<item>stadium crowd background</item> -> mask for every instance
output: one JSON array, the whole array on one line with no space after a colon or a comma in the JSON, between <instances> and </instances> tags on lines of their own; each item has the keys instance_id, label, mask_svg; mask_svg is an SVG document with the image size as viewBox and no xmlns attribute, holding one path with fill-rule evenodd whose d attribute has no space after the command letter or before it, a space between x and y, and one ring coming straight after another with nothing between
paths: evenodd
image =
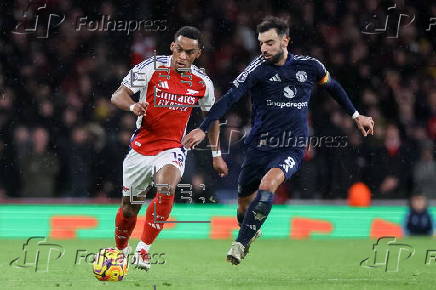
<instances>
[{"instance_id":1,"label":"stadium crowd background","mask_svg":"<svg viewBox=\"0 0 436 290\"><path fill-rule=\"evenodd\" d=\"M49 0L41 1L10 1L0 3L0 56L0 197L89 197L102 199L120 197L122 164L135 123L134 114L116 109L110 102L111 95L132 66L153 54L168 54L174 32L183 25L195 25L202 31L207 45L197 65L204 68L214 83L218 98L230 87L230 83L259 52L255 27L265 15L275 15L288 19L291 30L290 52L318 58L345 88L360 112L373 117L376 123L376 135L364 139L355 127L351 118L322 90L315 91L311 103L310 128L314 145L306 154L304 164L295 178L281 187L276 202L281 204L291 198L345 198L350 185L363 181L370 189L374 198L405 198L417 192L436 199L436 164L435 159L436 121L436 39L433 31L427 31L431 16L436 16L436 5L430 1L398 2L396 8L387 12L392 3L385 1L301 1L113 1L88 1ZM221 180L212 170L210 152L200 151L189 154L183 183L193 183L195 202L222 200L227 196L235 197L238 172L244 157L240 139L249 128L250 103L247 95L226 116L221 138L222 150L230 168L229 176ZM93 31L92 27L77 29L77 18L100 21L103 14L124 21L139 19L153 20L160 28L151 27L128 33L120 28L116 31ZM374 27L383 27L388 12L393 22L401 13L417 16L411 25L400 25L399 35L395 37L397 24L390 24L386 32L370 34ZM65 15L63 22L46 29L50 13L58 15L55 24ZM22 31L35 21L36 12L39 16L38 30L31 33ZM188 128L192 129L201 122L201 114L195 111ZM35 12L45 2L46 8ZM204 191L200 184L207 184Z\"/></svg>"}]
</instances>

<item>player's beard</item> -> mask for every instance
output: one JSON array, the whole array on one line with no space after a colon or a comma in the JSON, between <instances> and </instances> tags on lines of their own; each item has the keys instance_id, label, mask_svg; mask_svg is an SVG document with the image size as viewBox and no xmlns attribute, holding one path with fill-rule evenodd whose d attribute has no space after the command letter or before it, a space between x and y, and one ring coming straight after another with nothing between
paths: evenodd
<instances>
[{"instance_id":1,"label":"player's beard","mask_svg":"<svg viewBox=\"0 0 436 290\"><path fill-rule=\"evenodd\" d=\"M283 58L284 54L284 50L282 49L280 49L280 51L269 59L266 59L267 62L272 64L276 64Z\"/></svg>"}]
</instances>

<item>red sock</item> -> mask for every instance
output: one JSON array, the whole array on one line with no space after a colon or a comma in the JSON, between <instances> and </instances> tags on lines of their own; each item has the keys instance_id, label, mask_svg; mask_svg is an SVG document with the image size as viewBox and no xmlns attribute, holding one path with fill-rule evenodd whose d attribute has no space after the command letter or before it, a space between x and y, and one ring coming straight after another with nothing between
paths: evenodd
<instances>
[{"instance_id":1,"label":"red sock","mask_svg":"<svg viewBox=\"0 0 436 290\"><path fill-rule=\"evenodd\" d=\"M124 217L123 213L122 208L119 208L117 212L116 218L115 221L115 239L116 245L118 249L123 249L128 245L128 241L133 230L135 226L137 218L136 216L128 218Z\"/></svg>"},{"instance_id":2,"label":"red sock","mask_svg":"<svg viewBox=\"0 0 436 290\"><path fill-rule=\"evenodd\" d=\"M165 194L157 193L154 199L150 203L146 211L146 223L145 221L143 232L141 236L141 240L146 244L151 245L158 235L163 228L164 223L155 223L154 220L159 221L166 221L170 214L174 201L174 195L169 196ZM154 209L156 206L156 219L154 219Z\"/></svg>"}]
</instances>

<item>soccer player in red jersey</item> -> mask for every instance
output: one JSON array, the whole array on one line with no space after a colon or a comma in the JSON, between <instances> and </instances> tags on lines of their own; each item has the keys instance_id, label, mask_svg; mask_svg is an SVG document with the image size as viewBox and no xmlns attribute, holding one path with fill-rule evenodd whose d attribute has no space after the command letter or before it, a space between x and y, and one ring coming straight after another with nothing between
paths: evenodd
<instances>
[{"instance_id":1,"label":"soccer player in red jersey","mask_svg":"<svg viewBox=\"0 0 436 290\"><path fill-rule=\"evenodd\" d=\"M192 64L200 56L202 49L202 40L200 31L196 27L184 26L175 33L174 41L170 44L171 56L155 56L145 60L133 68L123 80L121 86L113 93L111 101L120 109L133 112L137 117L137 128L131 139L130 149L123 163L123 194L122 203L116 215L115 224L115 239L117 248L121 250L127 255L130 251L128 240L135 226L137 217L141 204L132 203L132 198L143 200L144 195L155 183L157 191L155 198L149 204L146 211L146 220L141 238L136 248L134 256L134 263L137 268L148 270L150 266L149 255L150 247L162 229L164 224L156 221L166 221L170 214L174 200L175 188L180 181L184 171L186 155L186 149L180 144L193 107L199 105L205 116L215 101L213 83L202 70ZM218 142L219 130L219 124L217 120L211 130L209 140L213 154L213 167L221 177L226 175L228 171L227 166L220 154ZM135 103L131 96L140 91L139 101Z\"/></svg>"}]
</instances>

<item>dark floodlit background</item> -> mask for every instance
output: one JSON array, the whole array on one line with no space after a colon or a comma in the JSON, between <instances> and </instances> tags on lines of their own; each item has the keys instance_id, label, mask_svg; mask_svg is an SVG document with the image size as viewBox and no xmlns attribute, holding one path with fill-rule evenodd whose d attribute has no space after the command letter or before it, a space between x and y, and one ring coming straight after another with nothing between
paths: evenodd
<instances>
[{"instance_id":1,"label":"dark floodlit background","mask_svg":"<svg viewBox=\"0 0 436 290\"><path fill-rule=\"evenodd\" d=\"M4 198L69 197L86 197L102 201L121 197L122 163L136 122L133 113L120 111L110 103L111 95L132 66L154 54L168 54L174 32L183 25L194 25L202 31L207 45L197 65L204 68L214 83L218 98L230 87L230 83L259 52L255 27L265 15L275 15L289 20L292 41L289 47L291 53L316 57L325 64L331 75L342 83L360 112L376 119L376 134L368 138L362 138L349 116L322 90L314 91L311 102L310 131L315 141L324 136L341 140L340 146L317 144L307 151L304 164L296 176L280 188L275 203L291 202L295 199L328 199L345 198L351 185L361 181L368 186L374 198L406 198L416 193L436 198L436 172L435 151L436 129L436 45L435 30L436 5L430 1L397 1L395 9L392 1L301 1L77 1L63 0L23 1L2 1L0 7L0 196ZM225 116L221 142L230 170L228 178L220 179L212 169L210 151L190 152L183 182L194 184L195 202L203 202L198 197L225 202L236 197L237 178L243 158L241 139L250 126L250 101L247 95ZM148 26L134 31L126 31L121 24L117 31L102 31L94 26L105 15L116 21L147 20ZM189 131L201 122L201 114L196 111L190 121ZM79 18L87 23L78 29ZM36 22L39 15L36 30L29 30ZM198 184L207 184L204 192Z\"/></svg>"}]
</instances>

